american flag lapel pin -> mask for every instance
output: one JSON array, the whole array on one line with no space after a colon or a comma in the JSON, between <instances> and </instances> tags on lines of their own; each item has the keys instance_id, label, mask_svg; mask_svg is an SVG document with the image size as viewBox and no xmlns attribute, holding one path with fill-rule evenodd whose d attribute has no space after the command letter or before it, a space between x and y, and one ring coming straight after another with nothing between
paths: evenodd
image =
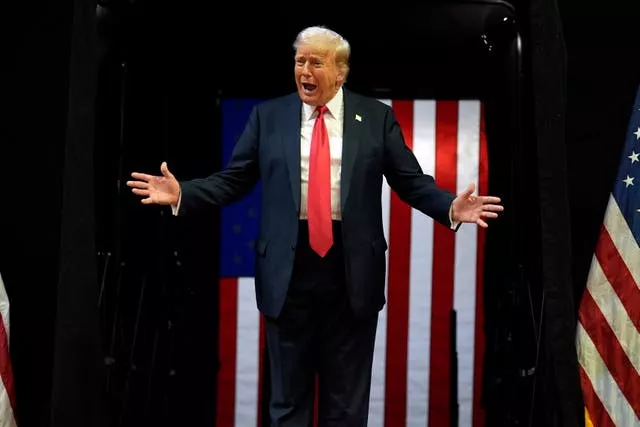
<instances>
[{"instance_id":1,"label":"american flag lapel pin","mask_svg":"<svg viewBox=\"0 0 640 427\"><path fill-rule=\"evenodd\" d=\"M359 121L360 123L362 120L362 119L360 115L356 114L355 115L355 120Z\"/></svg>"}]
</instances>

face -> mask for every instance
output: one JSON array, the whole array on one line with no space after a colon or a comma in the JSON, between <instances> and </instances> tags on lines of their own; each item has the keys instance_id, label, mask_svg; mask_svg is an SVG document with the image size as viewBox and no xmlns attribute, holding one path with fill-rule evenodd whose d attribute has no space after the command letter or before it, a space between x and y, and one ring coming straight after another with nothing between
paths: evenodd
<instances>
[{"instance_id":1,"label":"face","mask_svg":"<svg viewBox=\"0 0 640 427\"><path fill-rule=\"evenodd\" d=\"M303 45L298 48L295 57L295 78L298 92L300 97L304 103L315 106L324 105L334 97L344 81L344 75L337 65L335 59L335 52L331 50L324 50L316 47Z\"/></svg>"}]
</instances>

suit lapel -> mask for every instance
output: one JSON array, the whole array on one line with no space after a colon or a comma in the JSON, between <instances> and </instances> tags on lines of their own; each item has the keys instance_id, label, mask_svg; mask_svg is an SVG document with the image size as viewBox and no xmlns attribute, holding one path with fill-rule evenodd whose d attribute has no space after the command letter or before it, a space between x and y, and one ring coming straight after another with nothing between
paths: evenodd
<instances>
[{"instance_id":1,"label":"suit lapel","mask_svg":"<svg viewBox=\"0 0 640 427\"><path fill-rule=\"evenodd\" d=\"M300 151L301 119L301 110L302 102L296 94L290 98L290 101L284 110L281 119L281 129L283 129L283 147L285 154L286 162L289 171L290 185L293 195L295 204L299 214L300 208L300 160L301 156Z\"/></svg>"},{"instance_id":2,"label":"suit lapel","mask_svg":"<svg viewBox=\"0 0 640 427\"><path fill-rule=\"evenodd\" d=\"M362 112L358 112L358 103L354 96L347 90L343 88L344 94L343 142L342 160L341 177L341 208L343 212L348 196L352 180L353 171L359 148L363 123L362 122Z\"/></svg>"}]
</instances>

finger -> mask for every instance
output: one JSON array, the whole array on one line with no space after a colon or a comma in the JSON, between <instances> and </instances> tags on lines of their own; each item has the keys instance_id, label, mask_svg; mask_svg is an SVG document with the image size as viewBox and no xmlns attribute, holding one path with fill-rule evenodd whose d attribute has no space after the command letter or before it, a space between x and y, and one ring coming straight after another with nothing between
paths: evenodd
<instances>
[{"instance_id":1,"label":"finger","mask_svg":"<svg viewBox=\"0 0 640 427\"><path fill-rule=\"evenodd\" d=\"M494 204L501 203L501 199L499 197L491 196L484 196L481 198L483 203L487 204L488 203Z\"/></svg>"},{"instance_id":2,"label":"finger","mask_svg":"<svg viewBox=\"0 0 640 427\"><path fill-rule=\"evenodd\" d=\"M173 174L169 171L167 164L167 162L162 162L160 170L161 170L162 175L168 178L173 178Z\"/></svg>"},{"instance_id":3,"label":"finger","mask_svg":"<svg viewBox=\"0 0 640 427\"><path fill-rule=\"evenodd\" d=\"M483 212L482 215L483 216L487 218L497 218L498 216L498 214L493 212Z\"/></svg>"},{"instance_id":4,"label":"finger","mask_svg":"<svg viewBox=\"0 0 640 427\"><path fill-rule=\"evenodd\" d=\"M152 198L148 197L146 198L141 200L141 203L146 205L153 204L154 202Z\"/></svg>"},{"instance_id":5,"label":"finger","mask_svg":"<svg viewBox=\"0 0 640 427\"><path fill-rule=\"evenodd\" d=\"M127 186L134 188L146 189L149 188L149 184L147 182L139 181L127 181Z\"/></svg>"},{"instance_id":6,"label":"finger","mask_svg":"<svg viewBox=\"0 0 640 427\"><path fill-rule=\"evenodd\" d=\"M491 205L483 205L482 208L485 211L500 211L498 212L504 211L504 207L501 205L493 205L489 204Z\"/></svg>"},{"instance_id":7,"label":"finger","mask_svg":"<svg viewBox=\"0 0 640 427\"><path fill-rule=\"evenodd\" d=\"M135 194L141 196L148 197L150 193L149 190L143 189L134 188L132 191Z\"/></svg>"},{"instance_id":8,"label":"finger","mask_svg":"<svg viewBox=\"0 0 640 427\"><path fill-rule=\"evenodd\" d=\"M131 175L132 177L136 179L145 181L147 182L153 179L155 177L152 175L142 173L134 172Z\"/></svg>"},{"instance_id":9,"label":"finger","mask_svg":"<svg viewBox=\"0 0 640 427\"><path fill-rule=\"evenodd\" d=\"M483 228L487 228L488 226L488 224L484 221L482 219L478 219L476 222L478 226L482 227Z\"/></svg>"}]
</instances>

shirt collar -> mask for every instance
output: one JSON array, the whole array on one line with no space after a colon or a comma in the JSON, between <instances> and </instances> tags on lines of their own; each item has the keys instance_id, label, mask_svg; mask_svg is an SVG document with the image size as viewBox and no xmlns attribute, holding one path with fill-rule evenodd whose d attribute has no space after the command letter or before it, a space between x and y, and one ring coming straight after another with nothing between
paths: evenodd
<instances>
[{"instance_id":1,"label":"shirt collar","mask_svg":"<svg viewBox=\"0 0 640 427\"><path fill-rule=\"evenodd\" d=\"M334 117L338 119L343 103L343 91L342 86L333 98L326 104L328 112ZM316 114L316 107L303 103L303 120L315 120Z\"/></svg>"}]
</instances>

